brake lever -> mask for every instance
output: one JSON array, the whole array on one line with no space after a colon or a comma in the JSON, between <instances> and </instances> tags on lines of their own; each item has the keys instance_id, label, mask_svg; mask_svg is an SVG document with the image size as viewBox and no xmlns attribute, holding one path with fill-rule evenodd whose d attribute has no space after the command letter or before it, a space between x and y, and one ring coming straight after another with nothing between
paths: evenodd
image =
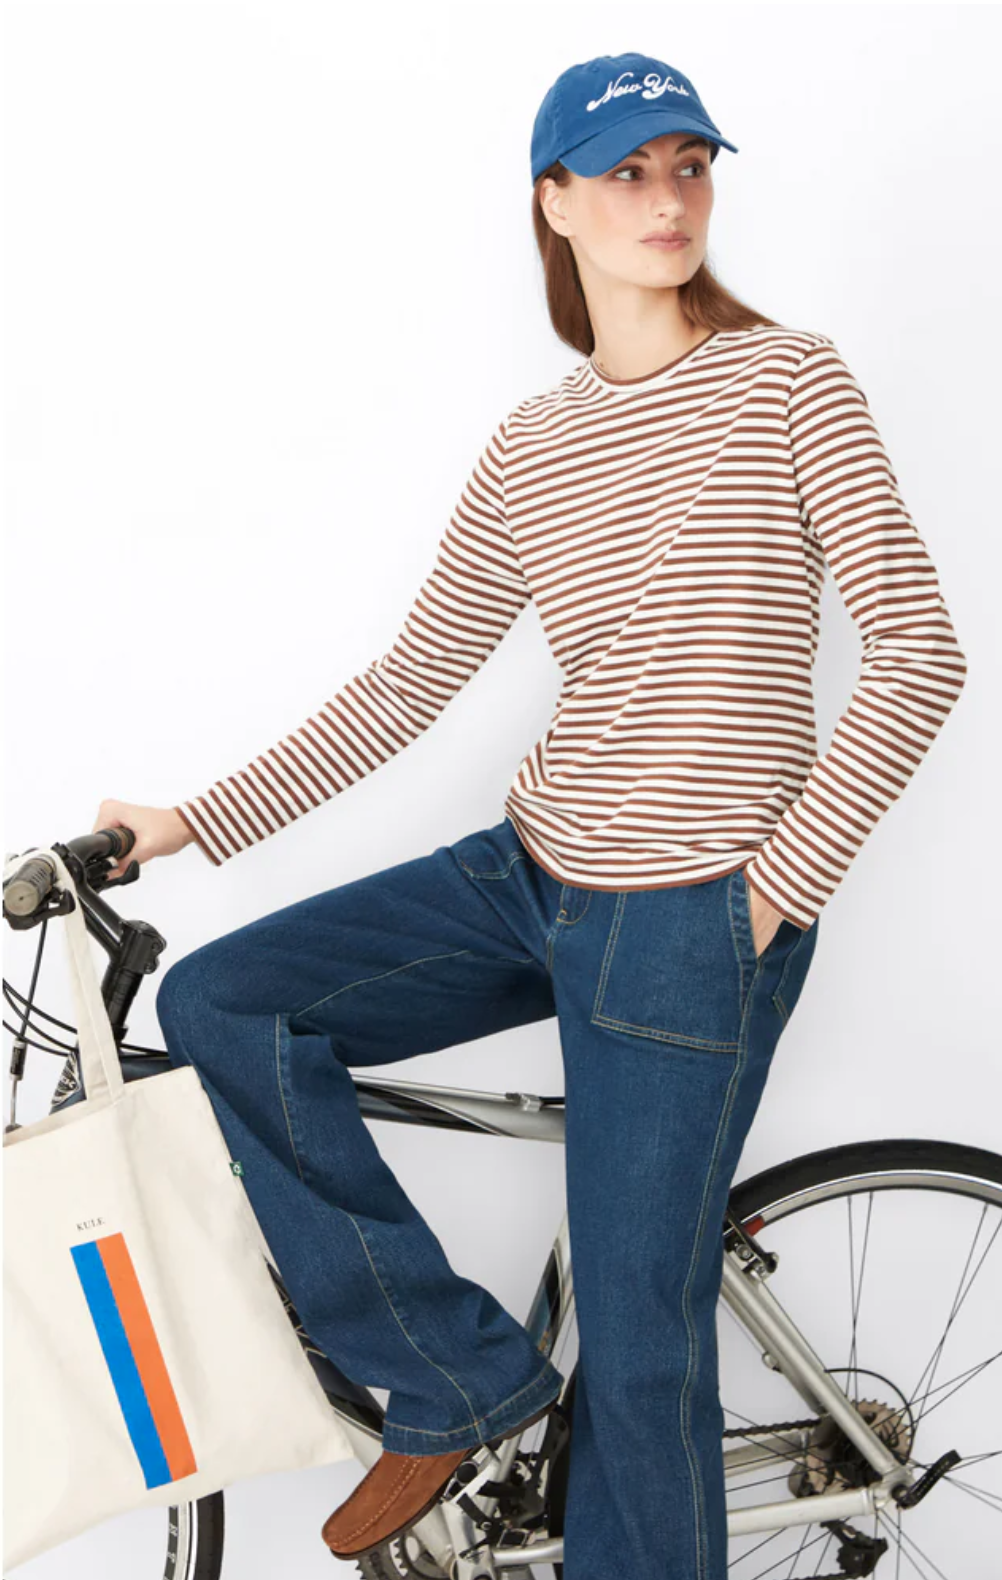
<instances>
[{"instance_id":1,"label":"brake lever","mask_svg":"<svg viewBox=\"0 0 1002 1580\"><path fill-rule=\"evenodd\" d=\"M134 882L140 878L141 872L140 863L134 859L129 864L122 875L110 879L106 875L114 864L114 858L102 858L102 872L91 877L89 870L86 878L90 887L96 892Z\"/></svg>"}]
</instances>

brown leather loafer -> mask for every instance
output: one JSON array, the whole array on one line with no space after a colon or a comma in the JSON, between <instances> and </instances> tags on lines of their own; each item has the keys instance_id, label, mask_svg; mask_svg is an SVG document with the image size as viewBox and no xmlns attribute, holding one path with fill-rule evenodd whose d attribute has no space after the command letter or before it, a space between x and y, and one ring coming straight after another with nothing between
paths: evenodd
<instances>
[{"instance_id":1,"label":"brown leather loafer","mask_svg":"<svg viewBox=\"0 0 1002 1580\"><path fill-rule=\"evenodd\" d=\"M372 1550L401 1533L429 1512L463 1459L482 1445L473 1445L439 1455L407 1455L384 1450L345 1502L332 1512L322 1527L322 1538L335 1556L350 1560ZM519 1434L550 1411L557 1400L553 1400L527 1419L489 1442L493 1448L510 1436Z\"/></svg>"}]
</instances>

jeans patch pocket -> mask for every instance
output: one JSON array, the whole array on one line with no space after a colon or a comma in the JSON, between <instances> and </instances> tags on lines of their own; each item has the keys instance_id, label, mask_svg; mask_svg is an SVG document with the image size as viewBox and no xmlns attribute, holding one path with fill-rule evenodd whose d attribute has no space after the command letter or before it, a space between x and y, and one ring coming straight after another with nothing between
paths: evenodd
<instances>
[{"instance_id":1,"label":"jeans patch pocket","mask_svg":"<svg viewBox=\"0 0 1002 1580\"><path fill-rule=\"evenodd\" d=\"M603 953L591 1018L593 1023L636 1035L717 1053L737 1053L748 993L758 965L750 925L746 881L741 869L715 880L654 890L620 892Z\"/></svg>"}]
</instances>

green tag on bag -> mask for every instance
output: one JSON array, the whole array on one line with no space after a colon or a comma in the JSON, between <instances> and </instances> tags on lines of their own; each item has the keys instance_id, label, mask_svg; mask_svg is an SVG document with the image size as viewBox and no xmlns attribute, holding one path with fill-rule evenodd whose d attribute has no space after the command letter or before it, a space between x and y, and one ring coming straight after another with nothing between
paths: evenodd
<instances>
[{"instance_id":1,"label":"green tag on bag","mask_svg":"<svg viewBox=\"0 0 1002 1580\"><path fill-rule=\"evenodd\" d=\"M239 1161L231 1161L231 1170L235 1175L242 1176L244 1175L244 1171L242 1163Z\"/></svg>"}]
</instances>

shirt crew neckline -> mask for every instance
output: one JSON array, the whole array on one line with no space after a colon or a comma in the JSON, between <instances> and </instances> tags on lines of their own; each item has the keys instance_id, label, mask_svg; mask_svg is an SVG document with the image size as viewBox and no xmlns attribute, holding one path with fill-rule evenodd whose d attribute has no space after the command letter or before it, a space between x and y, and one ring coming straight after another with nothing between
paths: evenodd
<instances>
[{"instance_id":1,"label":"shirt crew neckline","mask_svg":"<svg viewBox=\"0 0 1002 1580\"><path fill-rule=\"evenodd\" d=\"M587 360L586 365L592 376L598 383L611 388L624 388L631 389L640 388L654 383L665 374L687 361L722 332L716 328L702 340L675 359L648 374L628 379L616 379L603 373L595 364L593 353Z\"/></svg>"}]
</instances>

